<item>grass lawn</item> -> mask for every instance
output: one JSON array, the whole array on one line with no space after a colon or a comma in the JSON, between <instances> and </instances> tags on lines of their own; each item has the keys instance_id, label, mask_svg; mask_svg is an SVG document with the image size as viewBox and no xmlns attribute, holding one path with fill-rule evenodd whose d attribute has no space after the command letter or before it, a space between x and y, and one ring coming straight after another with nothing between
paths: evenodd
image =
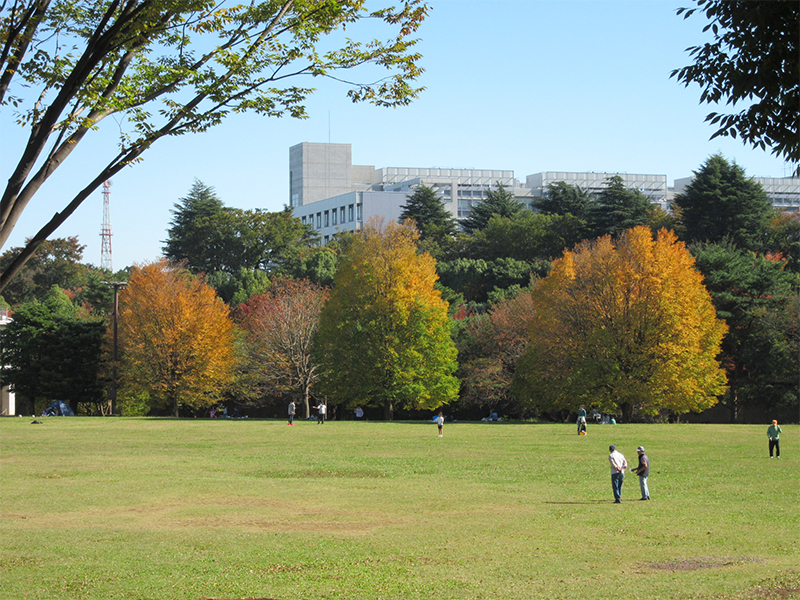
<instances>
[{"instance_id":1,"label":"grass lawn","mask_svg":"<svg viewBox=\"0 0 800 600\"><path fill-rule=\"evenodd\" d=\"M40 418L42 425L31 425L31 418L0 418L0 599L197 600L202 598L355 599L743 599L800 598L800 426L783 426L783 459L768 459L766 426L690 425L589 426L589 436L578 437L573 425L448 423L440 440L434 424L329 422L324 425L254 420L190 420L115 418ZM638 477L627 474L621 506L613 504L607 455L612 442L636 465L636 445L645 445L651 461L651 502L639 502Z\"/></svg>"}]
</instances>

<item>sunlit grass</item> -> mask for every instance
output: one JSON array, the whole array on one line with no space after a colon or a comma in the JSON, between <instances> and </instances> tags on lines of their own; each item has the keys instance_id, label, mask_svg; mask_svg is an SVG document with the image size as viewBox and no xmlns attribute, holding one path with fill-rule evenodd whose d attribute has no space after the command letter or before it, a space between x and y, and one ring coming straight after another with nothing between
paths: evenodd
<instances>
[{"instance_id":1,"label":"sunlit grass","mask_svg":"<svg viewBox=\"0 0 800 600\"><path fill-rule=\"evenodd\" d=\"M800 597L800 493L799 426L783 426L783 459L767 459L766 426L658 425L593 426L586 437L577 437L573 425L445 424L445 438L438 438L433 424L329 422L322 426L307 422L207 420L48 418L33 426L30 418L0 419L1 599L46 599L355 598L684 599ZM621 506L612 503L607 452L612 442L635 464L635 447L644 444L652 461L651 502L638 502L638 478L627 475Z\"/></svg>"}]
</instances>

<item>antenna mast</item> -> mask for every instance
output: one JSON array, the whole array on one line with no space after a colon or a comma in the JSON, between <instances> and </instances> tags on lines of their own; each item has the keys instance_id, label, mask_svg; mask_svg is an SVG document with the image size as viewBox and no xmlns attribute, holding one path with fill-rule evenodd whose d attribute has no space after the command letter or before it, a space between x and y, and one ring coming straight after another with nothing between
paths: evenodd
<instances>
[{"instance_id":1,"label":"antenna mast","mask_svg":"<svg viewBox=\"0 0 800 600\"><path fill-rule=\"evenodd\" d=\"M107 269L112 272L112 244L111 242L112 234L110 218L110 189L112 184L111 180L106 180L103 184L103 221L100 234L101 238L101 269Z\"/></svg>"}]
</instances>

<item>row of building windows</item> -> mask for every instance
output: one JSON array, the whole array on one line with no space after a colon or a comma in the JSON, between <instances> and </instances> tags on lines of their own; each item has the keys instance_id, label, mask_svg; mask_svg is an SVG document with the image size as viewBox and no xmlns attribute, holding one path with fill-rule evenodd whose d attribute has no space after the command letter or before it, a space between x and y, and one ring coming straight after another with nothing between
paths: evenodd
<instances>
[{"instance_id":1,"label":"row of building windows","mask_svg":"<svg viewBox=\"0 0 800 600\"><path fill-rule=\"evenodd\" d=\"M338 209L327 210L315 213L316 215L303 216L301 220L303 224L307 223L319 230L325 227L336 226L341 223L351 222L362 219L362 204L351 204L346 207L342 206Z\"/></svg>"}]
</instances>

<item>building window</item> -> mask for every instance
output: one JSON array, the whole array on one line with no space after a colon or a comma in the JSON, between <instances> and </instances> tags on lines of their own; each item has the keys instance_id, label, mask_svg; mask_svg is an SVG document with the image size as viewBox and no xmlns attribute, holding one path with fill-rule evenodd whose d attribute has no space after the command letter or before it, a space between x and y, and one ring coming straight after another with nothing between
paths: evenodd
<instances>
[{"instance_id":1,"label":"building window","mask_svg":"<svg viewBox=\"0 0 800 600\"><path fill-rule=\"evenodd\" d=\"M326 235L325 237L324 235L324 243L326 246L329 241L330 237Z\"/></svg>"},{"instance_id":2,"label":"building window","mask_svg":"<svg viewBox=\"0 0 800 600\"><path fill-rule=\"evenodd\" d=\"M351 222L354 220L354 204L353 206L352 204L348 206L348 221Z\"/></svg>"},{"instance_id":3,"label":"building window","mask_svg":"<svg viewBox=\"0 0 800 600\"><path fill-rule=\"evenodd\" d=\"M332 225L335 226L337 225L337 216L338 212L337 209L333 209L332 212Z\"/></svg>"},{"instance_id":4,"label":"building window","mask_svg":"<svg viewBox=\"0 0 800 600\"><path fill-rule=\"evenodd\" d=\"M363 219L362 212L362 204L357 204L357 220L361 221Z\"/></svg>"},{"instance_id":5,"label":"building window","mask_svg":"<svg viewBox=\"0 0 800 600\"><path fill-rule=\"evenodd\" d=\"M328 227L330 226L329 211L324 211L324 227Z\"/></svg>"},{"instance_id":6,"label":"building window","mask_svg":"<svg viewBox=\"0 0 800 600\"><path fill-rule=\"evenodd\" d=\"M345 208L343 205L340 209L340 219L341 223L345 223L346 217L346 213Z\"/></svg>"},{"instance_id":7,"label":"building window","mask_svg":"<svg viewBox=\"0 0 800 600\"><path fill-rule=\"evenodd\" d=\"M301 219L302 224L306 225L306 216L303 216Z\"/></svg>"},{"instance_id":8,"label":"building window","mask_svg":"<svg viewBox=\"0 0 800 600\"><path fill-rule=\"evenodd\" d=\"M321 229L322 227L322 215L321 213L317 213L316 218L316 227L317 229Z\"/></svg>"}]
</instances>

